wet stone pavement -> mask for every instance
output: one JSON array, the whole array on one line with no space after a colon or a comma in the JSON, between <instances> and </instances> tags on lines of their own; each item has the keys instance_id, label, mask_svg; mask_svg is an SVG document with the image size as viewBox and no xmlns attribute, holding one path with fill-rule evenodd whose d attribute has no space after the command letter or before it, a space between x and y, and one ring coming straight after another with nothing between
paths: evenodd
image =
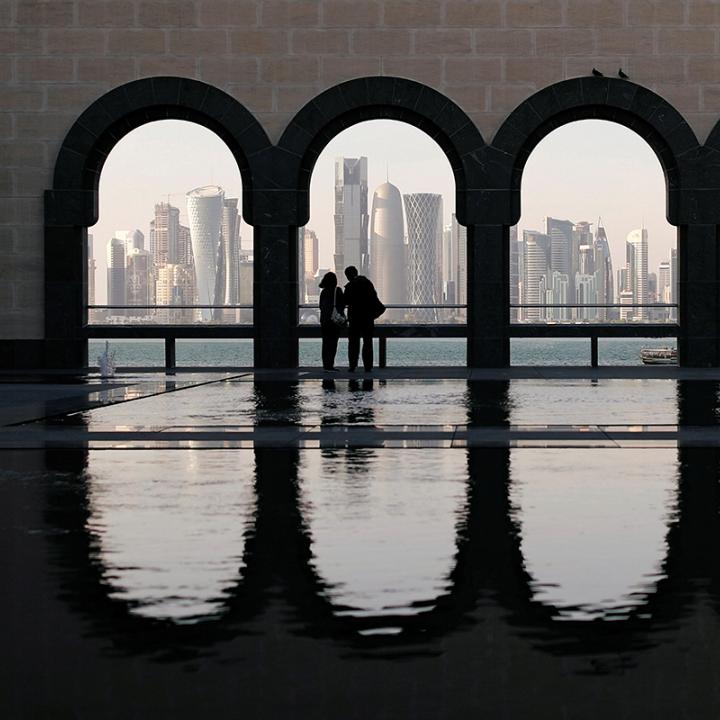
<instances>
[{"instance_id":1,"label":"wet stone pavement","mask_svg":"<svg viewBox=\"0 0 720 720\"><path fill-rule=\"evenodd\" d=\"M165 717L453 718L474 715L498 718L716 718L720 712L720 425L720 375L702 371L643 374L641 368L631 372L479 371L384 372L327 378L317 373L197 373L120 375L112 379L4 376L0 383L0 554L9 579L0 598L4 659L0 682L0 717L98 718Z\"/></svg>"}]
</instances>

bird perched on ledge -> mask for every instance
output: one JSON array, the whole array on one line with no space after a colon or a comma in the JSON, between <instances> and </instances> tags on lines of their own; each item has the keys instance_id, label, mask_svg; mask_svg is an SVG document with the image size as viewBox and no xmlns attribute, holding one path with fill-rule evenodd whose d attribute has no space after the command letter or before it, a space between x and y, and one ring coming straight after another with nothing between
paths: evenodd
<instances>
[{"instance_id":1,"label":"bird perched on ledge","mask_svg":"<svg viewBox=\"0 0 720 720\"><path fill-rule=\"evenodd\" d=\"M592 75L596 77L604 77L604 74L596 69L597 68L593 68L592 71Z\"/></svg>"},{"instance_id":2,"label":"bird perched on ledge","mask_svg":"<svg viewBox=\"0 0 720 720\"><path fill-rule=\"evenodd\" d=\"M629 77L622 69L621 67L618 71L618 77L620 77L622 79L628 79Z\"/></svg>"}]
</instances>

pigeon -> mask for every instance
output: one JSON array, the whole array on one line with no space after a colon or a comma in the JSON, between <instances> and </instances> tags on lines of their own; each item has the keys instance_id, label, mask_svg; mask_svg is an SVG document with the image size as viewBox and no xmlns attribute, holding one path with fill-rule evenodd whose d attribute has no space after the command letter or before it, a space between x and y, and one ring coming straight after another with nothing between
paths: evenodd
<instances>
[{"instance_id":1,"label":"pigeon","mask_svg":"<svg viewBox=\"0 0 720 720\"><path fill-rule=\"evenodd\" d=\"M621 67L618 72L618 76L622 79L628 79L629 77L622 69Z\"/></svg>"},{"instance_id":2,"label":"pigeon","mask_svg":"<svg viewBox=\"0 0 720 720\"><path fill-rule=\"evenodd\" d=\"M599 71L595 68L593 68L592 71L592 75L596 77L604 77L603 73Z\"/></svg>"}]
</instances>

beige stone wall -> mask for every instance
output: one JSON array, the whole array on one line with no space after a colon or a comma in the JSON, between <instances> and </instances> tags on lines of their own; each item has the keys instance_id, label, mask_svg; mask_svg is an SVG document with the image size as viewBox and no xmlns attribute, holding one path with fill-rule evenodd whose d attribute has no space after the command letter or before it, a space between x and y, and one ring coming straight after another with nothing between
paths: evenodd
<instances>
[{"instance_id":1,"label":"beige stone wall","mask_svg":"<svg viewBox=\"0 0 720 720\"><path fill-rule=\"evenodd\" d=\"M560 79L588 74L593 66L612 76L622 66L633 80L662 94L684 114L702 142L720 115L720 0L0 0L0 306L5 311L0 322L0 338L30 338L42 336L42 190L48 188L58 147L74 119L93 99L128 80L155 75L179 75L203 80L227 91L254 112L275 141L295 111L320 91L338 82L363 75L397 75L415 79L442 91L466 110L489 142L506 114L533 92Z\"/></svg>"}]
</instances>

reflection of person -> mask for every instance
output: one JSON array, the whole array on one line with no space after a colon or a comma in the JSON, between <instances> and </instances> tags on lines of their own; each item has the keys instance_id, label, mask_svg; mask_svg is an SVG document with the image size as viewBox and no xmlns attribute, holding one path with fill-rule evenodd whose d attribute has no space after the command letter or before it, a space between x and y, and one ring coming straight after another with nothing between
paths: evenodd
<instances>
[{"instance_id":1,"label":"reflection of person","mask_svg":"<svg viewBox=\"0 0 720 720\"><path fill-rule=\"evenodd\" d=\"M345 302L348 308L348 319L349 325L348 338L348 356L350 372L356 369L360 352L360 341L362 338L362 358L365 371L370 372L373 366L373 340L374 322L378 301L375 289L371 281L364 276L359 275L356 267L348 266L344 272L349 282L345 287Z\"/></svg>"},{"instance_id":2,"label":"reflection of person","mask_svg":"<svg viewBox=\"0 0 720 720\"><path fill-rule=\"evenodd\" d=\"M337 276L332 272L328 272L323 277L318 287L322 288L319 299L322 346L322 357L323 369L330 372L335 371L334 364L338 342L342 327L333 320L333 310L342 315L344 311L345 303L343 290L337 286Z\"/></svg>"}]
</instances>

